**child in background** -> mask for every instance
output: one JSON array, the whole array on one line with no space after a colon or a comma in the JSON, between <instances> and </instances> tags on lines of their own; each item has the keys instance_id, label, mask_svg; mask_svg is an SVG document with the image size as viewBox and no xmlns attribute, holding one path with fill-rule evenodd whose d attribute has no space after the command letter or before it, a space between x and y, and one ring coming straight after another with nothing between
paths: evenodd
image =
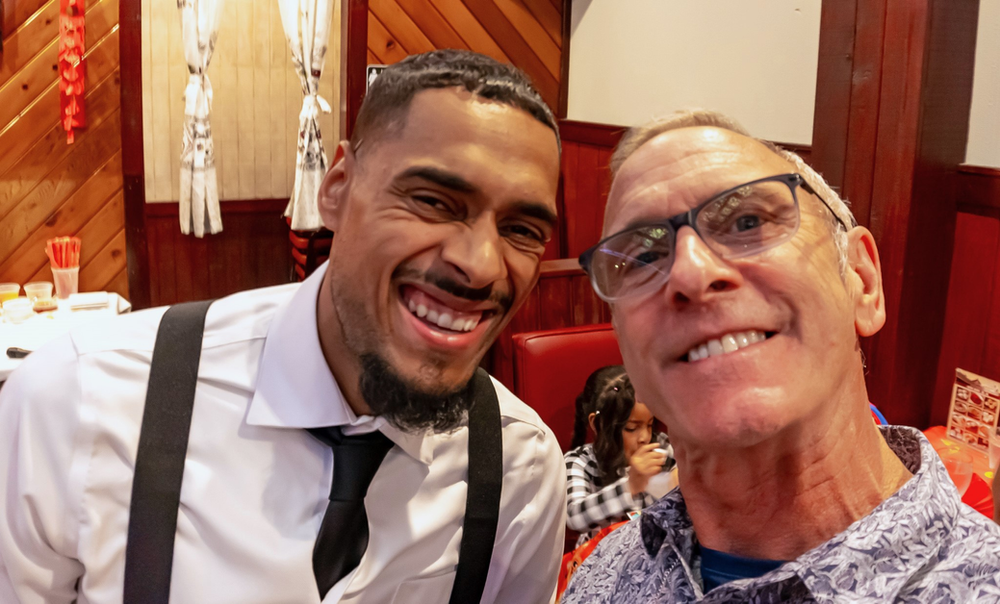
<instances>
[{"instance_id":1,"label":"child in background","mask_svg":"<svg viewBox=\"0 0 1000 604\"><path fill-rule=\"evenodd\" d=\"M653 503L656 499L645 491L650 479L675 465L667 435L653 432L653 416L644 404L636 402L633 388L623 366L608 366L592 373L576 403L576 417L572 450L566 453L567 483L568 527L581 533L577 546L581 545L604 527L628 519L630 512L638 511ZM588 423L595 433L594 444L584 444Z\"/></svg>"}]
</instances>

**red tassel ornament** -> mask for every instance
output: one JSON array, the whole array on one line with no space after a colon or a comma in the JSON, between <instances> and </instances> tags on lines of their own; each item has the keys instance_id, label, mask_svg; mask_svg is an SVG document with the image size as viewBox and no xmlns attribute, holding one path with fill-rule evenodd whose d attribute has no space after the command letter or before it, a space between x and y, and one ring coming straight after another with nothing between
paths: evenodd
<instances>
[{"instance_id":1,"label":"red tassel ornament","mask_svg":"<svg viewBox=\"0 0 1000 604\"><path fill-rule=\"evenodd\" d=\"M84 62L85 8L83 0L60 0L60 17L58 62L60 100L60 121L67 134L67 144L74 143L74 130L85 127L84 96L85 69Z\"/></svg>"}]
</instances>

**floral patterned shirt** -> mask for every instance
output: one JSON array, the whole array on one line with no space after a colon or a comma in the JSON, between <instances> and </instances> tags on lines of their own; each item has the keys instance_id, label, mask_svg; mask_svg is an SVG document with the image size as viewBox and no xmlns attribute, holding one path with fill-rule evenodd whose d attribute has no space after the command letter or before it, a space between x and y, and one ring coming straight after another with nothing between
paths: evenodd
<instances>
[{"instance_id":1,"label":"floral patterned shirt","mask_svg":"<svg viewBox=\"0 0 1000 604\"><path fill-rule=\"evenodd\" d=\"M631 522L606 537L575 574L562 599L562 604L729 602L760 604L858 602L948 603L1000 602L1000 527L962 502L944 467L928 441L917 429L899 426L881 426L884 439L914 476L897 492L834 538L758 578L736 580L703 594L696 536L679 489L675 489Z\"/></svg>"}]
</instances>

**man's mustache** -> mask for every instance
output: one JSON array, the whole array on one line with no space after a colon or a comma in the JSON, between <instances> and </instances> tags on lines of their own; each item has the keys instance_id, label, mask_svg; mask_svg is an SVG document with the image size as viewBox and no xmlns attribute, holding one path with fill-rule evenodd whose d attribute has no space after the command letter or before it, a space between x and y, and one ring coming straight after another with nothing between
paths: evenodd
<instances>
[{"instance_id":1,"label":"man's mustache","mask_svg":"<svg viewBox=\"0 0 1000 604\"><path fill-rule=\"evenodd\" d=\"M481 288L472 288L465 286L451 278L433 271L421 272L411 268L401 267L394 270L393 279L404 278L412 280L423 281L432 285L453 296L474 302L491 301L507 311L513 306L513 297L509 292L495 291L492 285Z\"/></svg>"}]
</instances>

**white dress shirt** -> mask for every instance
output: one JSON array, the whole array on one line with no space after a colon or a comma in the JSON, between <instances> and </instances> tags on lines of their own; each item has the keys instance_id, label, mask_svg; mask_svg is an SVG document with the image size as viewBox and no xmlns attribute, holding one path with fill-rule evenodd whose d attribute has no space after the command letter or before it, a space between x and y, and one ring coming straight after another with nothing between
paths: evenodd
<instances>
[{"instance_id":1,"label":"white dress shirt","mask_svg":"<svg viewBox=\"0 0 1000 604\"><path fill-rule=\"evenodd\" d=\"M215 302L209 310L179 508L170 599L178 603L305 604L320 602L312 569L312 550L327 504L332 477L332 451L302 428L349 424L349 433L380 429L397 445L387 454L365 498L371 538L361 565L332 589L322 603L446 603L453 587L467 491L467 427L448 434L402 433L380 419L354 416L321 353L316 327L316 301L325 266L304 283L239 293ZM86 326L30 355L0 392L0 602L107 604L122 602L125 550L133 472L151 356L162 307ZM482 602L525 604L550 601L554 594L565 524L565 474L557 440L536 414L495 380L503 429L503 486L497 538Z\"/></svg>"}]
</instances>

